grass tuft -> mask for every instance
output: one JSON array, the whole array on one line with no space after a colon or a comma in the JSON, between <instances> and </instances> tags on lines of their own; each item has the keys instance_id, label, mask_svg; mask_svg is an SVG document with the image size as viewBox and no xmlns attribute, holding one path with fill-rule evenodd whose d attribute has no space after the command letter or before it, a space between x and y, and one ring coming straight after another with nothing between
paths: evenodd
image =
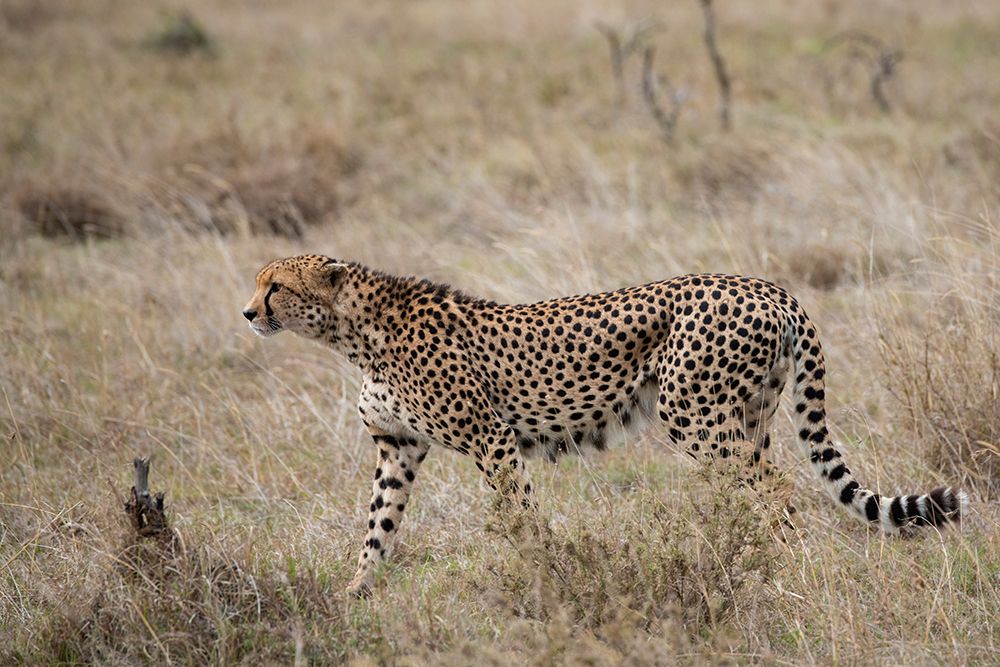
<instances>
[{"instance_id":1,"label":"grass tuft","mask_svg":"<svg viewBox=\"0 0 1000 667\"><path fill-rule=\"evenodd\" d=\"M948 290L920 297L924 307L914 318L902 318L899 313L885 312L881 332L880 348L884 371L884 388L903 407L905 434L917 440L930 466L952 480L962 480L984 499L995 500L1000 497L1000 315L1000 269L997 252L1000 235L994 225L977 225L978 237L975 246L941 239L928 260L949 279Z\"/></svg>"},{"instance_id":2,"label":"grass tuft","mask_svg":"<svg viewBox=\"0 0 1000 667\"><path fill-rule=\"evenodd\" d=\"M93 189L85 188L57 186L53 187L41 184L24 185L15 196L15 204L30 230L45 237L54 238L62 237L75 241L80 241L90 238L108 238L120 236L125 233L126 225L124 217L107 196Z\"/></svg>"},{"instance_id":3,"label":"grass tuft","mask_svg":"<svg viewBox=\"0 0 1000 667\"><path fill-rule=\"evenodd\" d=\"M597 631L606 625L629 621L647 633L664 622L680 626L692 639L717 630L767 598L770 578L780 562L775 534L753 493L736 485L733 476L696 486L680 513L647 491L634 500L648 509L644 513L605 517L604 521L568 529L556 528L523 515L499 518L488 528L497 538L507 540L517 553L494 573L512 614L544 622L564 616L575 627Z\"/></svg>"},{"instance_id":4,"label":"grass tuft","mask_svg":"<svg viewBox=\"0 0 1000 667\"><path fill-rule=\"evenodd\" d=\"M217 55L218 51L217 43L200 21L188 10L175 13L171 13L164 16L159 27L150 32L143 41L143 45L148 49L158 52L184 56L195 54L211 55Z\"/></svg>"}]
</instances>

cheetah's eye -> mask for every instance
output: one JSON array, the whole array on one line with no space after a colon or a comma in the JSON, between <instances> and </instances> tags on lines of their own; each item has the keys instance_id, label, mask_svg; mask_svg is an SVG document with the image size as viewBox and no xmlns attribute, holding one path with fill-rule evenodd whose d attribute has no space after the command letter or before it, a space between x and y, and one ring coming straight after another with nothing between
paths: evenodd
<instances>
[{"instance_id":1,"label":"cheetah's eye","mask_svg":"<svg viewBox=\"0 0 1000 667\"><path fill-rule=\"evenodd\" d=\"M270 295L278 292L280 288L280 284L276 283L272 283L269 291Z\"/></svg>"}]
</instances>

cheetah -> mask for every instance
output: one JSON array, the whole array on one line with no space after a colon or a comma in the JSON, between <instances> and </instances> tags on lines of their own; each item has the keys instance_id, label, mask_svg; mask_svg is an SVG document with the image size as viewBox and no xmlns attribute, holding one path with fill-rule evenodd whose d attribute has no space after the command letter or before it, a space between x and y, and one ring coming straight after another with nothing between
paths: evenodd
<instances>
[{"instance_id":1,"label":"cheetah","mask_svg":"<svg viewBox=\"0 0 1000 667\"><path fill-rule=\"evenodd\" d=\"M242 312L255 333L267 337L286 330L323 343L343 355L363 372L358 411L378 450L366 534L349 593L370 594L376 569L392 548L417 473L432 444L471 456L485 481L509 507L533 507L533 489L524 460L537 456L553 461L567 453L603 449L646 419L663 423L668 439L694 456L737 461L749 485L772 477L769 429L788 376L794 377L792 409L799 441L827 492L856 516L890 533L956 522L967 512L967 494L948 486L917 495L882 496L859 484L831 439L826 423L823 355L816 328L796 300L780 287L760 279L718 274L686 275L645 285L526 304L501 304L469 296L448 286L410 277L396 277L364 266L319 255L304 255L273 261L257 273L255 293Z\"/></svg>"}]
</instances>

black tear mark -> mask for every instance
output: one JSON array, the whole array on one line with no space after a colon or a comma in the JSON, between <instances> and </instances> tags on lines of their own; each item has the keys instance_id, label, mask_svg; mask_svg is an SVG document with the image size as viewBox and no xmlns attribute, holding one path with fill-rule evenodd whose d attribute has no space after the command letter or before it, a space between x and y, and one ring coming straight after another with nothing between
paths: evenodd
<instances>
[{"instance_id":1,"label":"black tear mark","mask_svg":"<svg viewBox=\"0 0 1000 667\"><path fill-rule=\"evenodd\" d=\"M269 300L272 294L278 291L281 286L273 282L269 290L266 294L264 300L265 309L265 313L267 317L273 317L274 313L270 305Z\"/></svg>"}]
</instances>

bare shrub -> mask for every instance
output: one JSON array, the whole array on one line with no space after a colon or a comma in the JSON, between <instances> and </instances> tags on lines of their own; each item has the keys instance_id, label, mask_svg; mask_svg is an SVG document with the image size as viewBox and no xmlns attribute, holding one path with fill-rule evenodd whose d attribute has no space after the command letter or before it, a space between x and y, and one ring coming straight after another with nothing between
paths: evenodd
<instances>
[{"instance_id":1,"label":"bare shrub","mask_svg":"<svg viewBox=\"0 0 1000 667\"><path fill-rule=\"evenodd\" d=\"M39 2L35 0L6 0L0 4L0 26L12 32L29 34L37 31L51 23L57 17L56 2Z\"/></svg>"},{"instance_id":2,"label":"bare shrub","mask_svg":"<svg viewBox=\"0 0 1000 667\"><path fill-rule=\"evenodd\" d=\"M655 55L655 47L647 46L643 54L642 79L642 89L645 102L654 120L659 127L666 142L671 144L682 108L687 99L686 91L674 89L667 78L663 75L658 76L654 74L653 63ZM667 89L670 101L670 111L665 110L659 102L657 93L658 85Z\"/></svg>"},{"instance_id":3,"label":"bare shrub","mask_svg":"<svg viewBox=\"0 0 1000 667\"><path fill-rule=\"evenodd\" d=\"M731 83L726 64L718 48L716 36L716 28L715 15L712 0L699 0L703 13L703 38L709 58L713 67L713 71L720 93L720 101L718 110L721 128L727 131L731 126Z\"/></svg>"},{"instance_id":4,"label":"bare shrub","mask_svg":"<svg viewBox=\"0 0 1000 667\"><path fill-rule=\"evenodd\" d=\"M143 42L145 47L154 51L179 55L187 55L198 53L213 55L217 53L216 42L203 25L188 10L164 16L162 24L147 35Z\"/></svg>"},{"instance_id":5,"label":"bare shrub","mask_svg":"<svg viewBox=\"0 0 1000 667\"><path fill-rule=\"evenodd\" d=\"M14 196L15 206L27 223L29 230L47 237L64 237L77 241L89 238L107 238L119 236L125 232L125 217L105 195L93 188L29 183L22 186Z\"/></svg>"},{"instance_id":6,"label":"bare shrub","mask_svg":"<svg viewBox=\"0 0 1000 667\"><path fill-rule=\"evenodd\" d=\"M615 108L619 112L624 109L628 99L628 89L625 73L625 65L628 59L641 48L650 35L658 29L658 24L654 21L647 19L643 19L633 24L627 25L620 31L603 22L599 22L594 26L605 38L608 44L609 54L615 86Z\"/></svg>"},{"instance_id":7,"label":"bare shrub","mask_svg":"<svg viewBox=\"0 0 1000 667\"><path fill-rule=\"evenodd\" d=\"M193 230L205 229L224 234L243 232L251 234L272 234L294 238L300 238L307 227L320 223L338 211L342 197L342 181L356 172L360 165L360 157L330 137L314 136L280 149L253 148L229 137L216 137L191 145L164 177L166 184L155 189L154 198L167 211L167 215Z\"/></svg>"},{"instance_id":8,"label":"bare shrub","mask_svg":"<svg viewBox=\"0 0 1000 667\"><path fill-rule=\"evenodd\" d=\"M233 176L229 189L221 191L212 203L214 210L214 227L222 231L229 231L239 224L233 217L245 213L253 233L269 233L299 239L307 226L320 222L326 213L336 210L336 194L324 180L322 175L304 171L295 164L282 167L259 166L242 170Z\"/></svg>"},{"instance_id":9,"label":"bare shrub","mask_svg":"<svg viewBox=\"0 0 1000 667\"><path fill-rule=\"evenodd\" d=\"M812 241L792 248L786 254L784 267L779 268L779 274L787 272L789 280L792 284L804 283L815 289L830 290L836 287L844 281L849 271L852 259L850 248L840 244L818 241Z\"/></svg>"},{"instance_id":10,"label":"bare shrub","mask_svg":"<svg viewBox=\"0 0 1000 667\"><path fill-rule=\"evenodd\" d=\"M882 113L890 113L891 107L886 91L886 86L896 75L898 66L903 58L903 51L889 47L878 37L859 31L844 31L827 40L825 50L832 50L844 44L850 59L867 63L869 70L869 92L873 101Z\"/></svg>"}]
</instances>

